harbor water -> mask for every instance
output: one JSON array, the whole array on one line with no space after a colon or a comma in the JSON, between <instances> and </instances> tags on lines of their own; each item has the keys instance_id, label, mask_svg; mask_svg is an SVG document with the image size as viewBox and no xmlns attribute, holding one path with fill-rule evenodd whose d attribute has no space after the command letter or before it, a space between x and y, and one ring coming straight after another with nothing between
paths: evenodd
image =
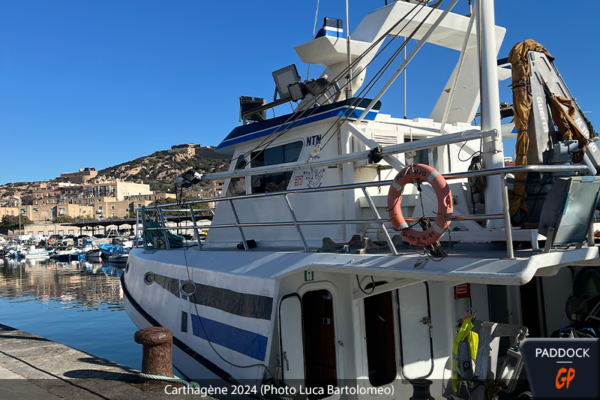
<instances>
[{"instance_id":1,"label":"harbor water","mask_svg":"<svg viewBox=\"0 0 600 400\"><path fill-rule=\"evenodd\" d=\"M88 262L22 261L7 259L0 259L0 323L20 329L133 368L139 369L141 365L142 348L132 340L137 329L124 311L123 302L123 294L119 278L123 271L125 264L95 263Z\"/></svg>"}]
</instances>

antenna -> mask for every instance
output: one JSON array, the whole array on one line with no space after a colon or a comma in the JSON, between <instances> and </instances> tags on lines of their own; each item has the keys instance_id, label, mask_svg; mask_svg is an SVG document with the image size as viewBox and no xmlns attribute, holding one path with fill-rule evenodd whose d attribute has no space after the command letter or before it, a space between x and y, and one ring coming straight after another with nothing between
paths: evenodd
<instances>
[{"instance_id":1,"label":"antenna","mask_svg":"<svg viewBox=\"0 0 600 400\"><path fill-rule=\"evenodd\" d=\"M347 48L347 52L348 74L347 78L348 82L346 88L346 99L352 98L352 69L350 68L351 64L351 52L350 54L351 46L351 42L349 28L349 9L348 0L346 0L346 26Z\"/></svg>"}]
</instances>

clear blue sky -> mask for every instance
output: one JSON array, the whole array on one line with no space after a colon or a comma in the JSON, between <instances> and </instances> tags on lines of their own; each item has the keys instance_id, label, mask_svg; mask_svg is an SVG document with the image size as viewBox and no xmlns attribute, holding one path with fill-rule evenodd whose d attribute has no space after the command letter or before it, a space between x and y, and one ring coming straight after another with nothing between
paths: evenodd
<instances>
[{"instance_id":1,"label":"clear blue sky","mask_svg":"<svg viewBox=\"0 0 600 400\"><path fill-rule=\"evenodd\" d=\"M238 122L239 95L272 98L274 86L270 72L295 62L304 77L307 71L292 48L311 39L317 1L247 0L214 1L198 0L18 0L0 0L0 183L49 179L84 166L104 168L183 143L217 145ZM594 0L575 2L552 0L496 0L496 23L509 29L499 56L504 58L515 43L530 38L542 43L556 58L556 64L583 109L592 112L588 117L600 128L599 30L597 26L600 4ZM408 117L427 117L458 58L457 52L427 46L409 67ZM354 28L366 13L383 5L385 0L350 0L350 25ZM402 85L400 79L384 98L382 112L402 116ZM321 0L317 30L324 16L344 18L344 0ZM509 80L501 83L501 100L511 102ZM461 0L456 10L466 14L468 0ZM316 77L322 69L312 66L311 77ZM290 111L286 106L276 111L280 114Z\"/></svg>"}]
</instances>

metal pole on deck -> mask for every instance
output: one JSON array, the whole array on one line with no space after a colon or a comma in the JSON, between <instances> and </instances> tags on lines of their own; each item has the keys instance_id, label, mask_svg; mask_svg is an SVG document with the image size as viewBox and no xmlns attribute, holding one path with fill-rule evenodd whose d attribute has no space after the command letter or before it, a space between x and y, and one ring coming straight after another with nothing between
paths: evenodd
<instances>
[{"instance_id":1,"label":"metal pole on deck","mask_svg":"<svg viewBox=\"0 0 600 400\"><path fill-rule=\"evenodd\" d=\"M407 68L405 68L403 72L404 76L403 75L404 80L403 91L404 98L403 99L403 118L407 120ZM404 62L406 62L407 56L407 51L408 43L407 43L404 49ZM407 38L404 39L407 40Z\"/></svg>"},{"instance_id":2,"label":"metal pole on deck","mask_svg":"<svg viewBox=\"0 0 600 400\"><path fill-rule=\"evenodd\" d=\"M497 52L495 32L494 0L477 0L476 7L478 50L480 62L481 124L481 130L487 130L496 129L499 134L496 138L483 138L483 162L486 169L504 167L504 156L502 143L500 109L497 67ZM502 184L500 175L487 176L487 186L485 192L485 199L486 213L503 213L502 198ZM487 228L503 228L504 220L488 220Z\"/></svg>"},{"instance_id":3,"label":"metal pole on deck","mask_svg":"<svg viewBox=\"0 0 600 400\"><path fill-rule=\"evenodd\" d=\"M346 25L347 47L347 52L348 74L348 82L346 88L346 98L348 99L352 97L352 79L351 58L351 41L349 27L349 9L348 0L346 0Z\"/></svg>"}]
</instances>

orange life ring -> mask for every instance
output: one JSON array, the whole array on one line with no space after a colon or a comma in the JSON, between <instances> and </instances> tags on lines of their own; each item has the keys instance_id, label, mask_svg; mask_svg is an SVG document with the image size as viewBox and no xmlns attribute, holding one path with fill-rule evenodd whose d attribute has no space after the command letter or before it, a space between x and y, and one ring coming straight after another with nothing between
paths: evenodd
<instances>
[{"instance_id":1,"label":"orange life ring","mask_svg":"<svg viewBox=\"0 0 600 400\"><path fill-rule=\"evenodd\" d=\"M387 208L391 222L395 230L401 230L400 236L410 244L418 246L427 246L439 240L443 235L449 226L450 221L445 218L452 216L453 210L452 197L450 189L446 181L442 175L433 168L427 165L419 164L415 164L405 168L397 174L389 190L387 201ZM435 220L427 231L416 231L408 225L403 216L401 210L402 191L405 185L409 183L417 183L414 181L427 181L435 191L438 203L438 214Z\"/></svg>"}]
</instances>

